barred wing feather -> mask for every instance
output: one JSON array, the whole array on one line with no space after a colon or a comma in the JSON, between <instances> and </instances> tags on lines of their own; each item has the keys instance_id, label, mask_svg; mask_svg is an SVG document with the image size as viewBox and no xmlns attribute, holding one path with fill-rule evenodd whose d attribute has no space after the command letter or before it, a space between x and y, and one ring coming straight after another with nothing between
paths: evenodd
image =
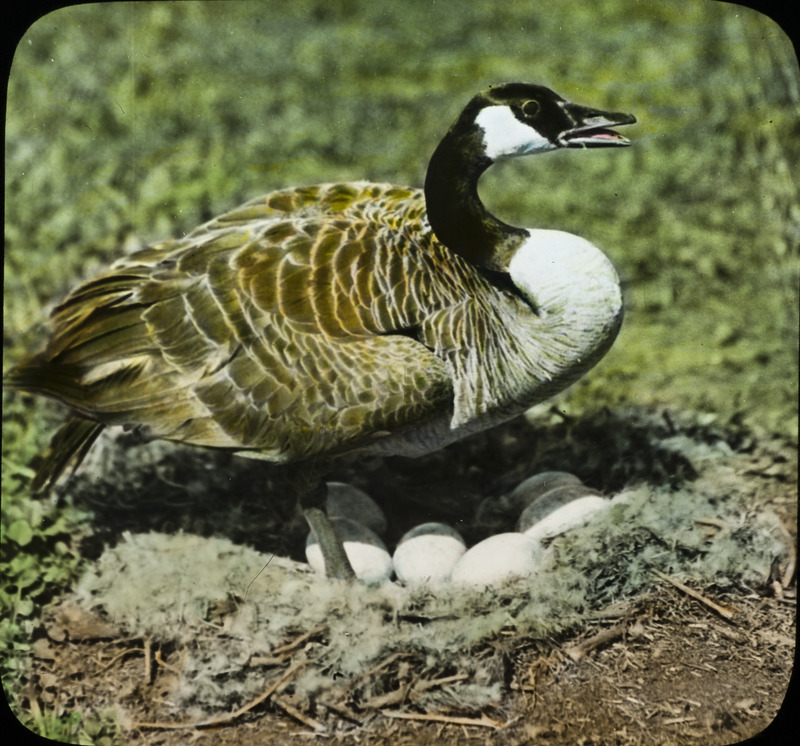
<instances>
[{"instance_id":1,"label":"barred wing feather","mask_svg":"<svg viewBox=\"0 0 800 746\"><path fill-rule=\"evenodd\" d=\"M118 261L108 272L80 287L53 312L54 333L47 350L24 369L37 371L34 389L60 398L87 417L109 424L139 424L152 435L196 444L250 451L277 462L347 450L432 418L452 407L453 389L448 364L417 332L433 314L452 303L452 295L463 296L458 259L451 269L433 266L444 252L419 217L425 213L421 192L384 186L348 184L277 192L224 215L182 239L151 247ZM434 290L426 274L435 271L443 277Z\"/></svg>"}]
</instances>

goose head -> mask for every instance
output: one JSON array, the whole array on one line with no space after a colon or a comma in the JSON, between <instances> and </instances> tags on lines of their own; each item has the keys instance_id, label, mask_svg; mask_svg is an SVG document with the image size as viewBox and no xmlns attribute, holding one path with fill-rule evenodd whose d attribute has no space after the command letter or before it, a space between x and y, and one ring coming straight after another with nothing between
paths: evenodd
<instances>
[{"instance_id":1,"label":"goose head","mask_svg":"<svg viewBox=\"0 0 800 746\"><path fill-rule=\"evenodd\" d=\"M529 236L529 231L505 224L486 210L478 195L477 187L480 176L492 163L510 158L547 152L559 149L581 149L628 146L630 141L615 131L614 127L635 123L635 116L626 113L610 112L570 102L545 86L522 83L511 83L487 88L472 98L441 141L430 161L425 183L426 206L431 226L438 239L451 250L482 271L507 274L509 263L515 251Z\"/></svg>"},{"instance_id":2,"label":"goose head","mask_svg":"<svg viewBox=\"0 0 800 746\"><path fill-rule=\"evenodd\" d=\"M509 84L488 89L474 98L464 114L461 126L477 128L481 136L480 148L491 161L563 148L588 148L628 146L630 141L610 128L636 122L635 117L629 114L605 111L569 102L545 86L526 84Z\"/></svg>"}]
</instances>

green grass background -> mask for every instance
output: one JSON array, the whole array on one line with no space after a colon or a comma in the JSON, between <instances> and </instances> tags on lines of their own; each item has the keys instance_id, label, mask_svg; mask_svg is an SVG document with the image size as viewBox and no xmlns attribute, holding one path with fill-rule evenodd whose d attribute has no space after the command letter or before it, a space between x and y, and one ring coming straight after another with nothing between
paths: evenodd
<instances>
[{"instance_id":1,"label":"green grass background","mask_svg":"<svg viewBox=\"0 0 800 746\"><path fill-rule=\"evenodd\" d=\"M559 404L572 412L628 404L697 410L796 438L800 209L797 180L800 145L798 63L790 41L773 21L744 7L707 0L569 0L554 7L534 0L507 2L453 2L350 0L232 0L225 2L94 3L56 11L34 23L17 47L9 83L6 140L4 367L41 343L45 309L83 278L137 244L179 235L220 211L273 188L332 180L365 179L421 185L428 156L470 95L488 84L516 80L543 83L575 102L635 113L640 123L626 131L635 144L626 150L560 152L497 166L484 177L481 194L501 218L521 225L559 228L580 234L607 250L625 283L628 312L620 338L605 360ZM80 517L26 500L31 458L45 445L58 416L51 405L6 395L3 436L3 611L4 678L10 688L40 603L67 582L79 560L68 547Z\"/></svg>"}]
</instances>

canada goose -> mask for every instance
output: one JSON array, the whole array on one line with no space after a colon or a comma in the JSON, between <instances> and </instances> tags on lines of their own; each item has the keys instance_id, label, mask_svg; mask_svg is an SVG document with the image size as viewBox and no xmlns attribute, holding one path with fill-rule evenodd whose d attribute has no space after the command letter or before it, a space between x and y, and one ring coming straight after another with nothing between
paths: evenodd
<instances>
[{"instance_id":1,"label":"canada goose","mask_svg":"<svg viewBox=\"0 0 800 746\"><path fill-rule=\"evenodd\" d=\"M363 182L315 185L272 192L206 223L188 235L132 253L73 291L51 314L52 331L45 349L7 374L6 386L56 398L76 413L57 433L34 486L47 489L71 462L78 464L106 425L133 425L153 437L232 451L278 463L303 463L357 450L385 454L418 455L509 419L572 383L596 363L615 340L623 315L619 280L609 260L586 240L564 232L511 227L487 212L477 193L478 178L494 161L557 149L623 146L630 142L608 127L634 123L634 116L581 107L538 85L515 83L487 88L470 101L432 154L423 190ZM330 575L349 576L352 572L320 504L325 490L307 485L301 501L310 526L321 543Z\"/></svg>"}]
</instances>

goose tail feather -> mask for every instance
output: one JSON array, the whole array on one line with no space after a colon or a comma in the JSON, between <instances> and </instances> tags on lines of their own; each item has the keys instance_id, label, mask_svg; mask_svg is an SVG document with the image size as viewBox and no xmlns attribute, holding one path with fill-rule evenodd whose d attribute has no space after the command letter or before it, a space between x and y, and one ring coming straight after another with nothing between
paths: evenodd
<instances>
[{"instance_id":1,"label":"goose tail feather","mask_svg":"<svg viewBox=\"0 0 800 746\"><path fill-rule=\"evenodd\" d=\"M73 473L83 460L104 427L102 423L75 416L70 418L61 426L52 439L34 478L31 483L31 490L38 495L47 494L71 464Z\"/></svg>"}]
</instances>

